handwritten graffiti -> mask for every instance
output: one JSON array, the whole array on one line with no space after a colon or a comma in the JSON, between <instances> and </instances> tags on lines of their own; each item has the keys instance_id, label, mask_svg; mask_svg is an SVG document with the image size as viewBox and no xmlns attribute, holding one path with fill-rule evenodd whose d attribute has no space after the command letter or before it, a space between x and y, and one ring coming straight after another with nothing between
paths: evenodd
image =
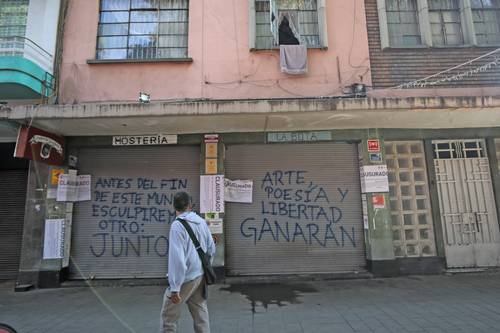
<instances>
[{"instance_id":1,"label":"handwritten graffiti","mask_svg":"<svg viewBox=\"0 0 500 333\"><path fill-rule=\"evenodd\" d=\"M175 217L175 210L173 206L173 198L175 191L187 189L188 183L186 179L153 179L144 177L132 178L102 177L96 179L93 190L93 200L91 208L91 216L95 219L99 232L92 234L89 250L93 256L98 257L105 255L110 255L114 257L143 256L153 256L166 257L168 253L168 225Z\"/></svg>"},{"instance_id":2,"label":"handwritten graffiti","mask_svg":"<svg viewBox=\"0 0 500 333\"><path fill-rule=\"evenodd\" d=\"M331 197L325 187L307 179L307 171L285 170L275 170L267 172L262 179L260 189L263 193L265 199L260 201L260 217L243 217L240 226L241 235L252 240L254 245L266 240L291 243L301 242L313 246L317 245L323 247L330 246L345 247L349 246L353 247L357 246L354 227L347 227L342 225L343 219L342 203L348 198L349 188L339 188Z\"/></svg>"}]
</instances>

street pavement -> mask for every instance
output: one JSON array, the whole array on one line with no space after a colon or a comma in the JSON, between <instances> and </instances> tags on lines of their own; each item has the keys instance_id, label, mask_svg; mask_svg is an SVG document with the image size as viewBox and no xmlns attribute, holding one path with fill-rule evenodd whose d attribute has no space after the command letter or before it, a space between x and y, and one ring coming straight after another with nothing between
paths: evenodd
<instances>
[{"instance_id":1,"label":"street pavement","mask_svg":"<svg viewBox=\"0 0 500 333\"><path fill-rule=\"evenodd\" d=\"M427 276L415 276L384 279L335 280L325 281L288 281L280 283L237 283L211 286L209 304L212 332L217 333L297 333L310 332L314 333L371 332L500 332L500 273L495 271L470 274ZM159 316L164 286L131 286L115 285L92 287L71 287L15 293L13 282L2 282L0 286L0 323L7 323L21 333L38 332L101 332L105 333L148 332L157 332L159 327ZM185 307L180 323L180 333L193 333L191 318Z\"/></svg>"}]
</instances>

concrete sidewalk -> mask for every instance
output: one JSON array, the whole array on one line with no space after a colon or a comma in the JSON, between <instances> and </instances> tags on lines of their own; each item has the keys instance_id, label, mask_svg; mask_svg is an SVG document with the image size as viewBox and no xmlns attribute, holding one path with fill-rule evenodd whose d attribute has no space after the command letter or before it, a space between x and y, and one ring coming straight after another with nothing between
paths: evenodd
<instances>
[{"instance_id":1,"label":"concrete sidewalk","mask_svg":"<svg viewBox=\"0 0 500 333\"><path fill-rule=\"evenodd\" d=\"M218 285L211 287L209 305L213 333L279 333L312 332L316 333L367 332L500 332L500 273L486 273L445 276L418 276L388 279L346 280L327 281ZM105 333L140 332L157 332L159 325L159 314L164 286L125 286L85 288L65 288L49 290L37 290L24 293L13 293L13 283L1 283L0 288L0 321L16 328L20 333L37 332L101 332ZM193 332L189 315L186 307L181 322L181 333Z\"/></svg>"}]
</instances>

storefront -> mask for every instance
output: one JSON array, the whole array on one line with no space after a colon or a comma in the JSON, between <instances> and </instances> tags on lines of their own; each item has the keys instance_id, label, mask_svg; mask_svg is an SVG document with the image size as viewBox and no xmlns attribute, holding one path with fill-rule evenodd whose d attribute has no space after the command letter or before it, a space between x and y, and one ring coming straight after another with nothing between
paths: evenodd
<instances>
[{"instance_id":1,"label":"storefront","mask_svg":"<svg viewBox=\"0 0 500 333\"><path fill-rule=\"evenodd\" d=\"M227 203L225 220L226 256L226 272L230 275L293 274L310 273L330 273L363 271L366 264L362 217L357 145L350 143L327 143L231 145L227 146L225 162L226 178L233 179L253 180L253 203Z\"/></svg>"},{"instance_id":2,"label":"storefront","mask_svg":"<svg viewBox=\"0 0 500 333\"><path fill-rule=\"evenodd\" d=\"M15 159L13 155L15 143L0 143L0 158L2 161L0 164L0 279L11 279L16 277L18 272L21 250L25 208L28 173L28 163L24 160Z\"/></svg>"},{"instance_id":3,"label":"storefront","mask_svg":"<svg viewBox=\"0 0 500 333\"><path fill-rule=\"evenodd\" d=\"M92 176L91 191L91 201L75 203L73 219L70 270L70 278L76 279L87 278L154 278L165 277L167 270L168 248L168 234L171 222L175 216L173 205L173 195L179 191L186 191L191 195L196 206L199 200L200 146L144 146L93 148L82 148L78 150L78 174Z\"/></svg>"}]
</instances>

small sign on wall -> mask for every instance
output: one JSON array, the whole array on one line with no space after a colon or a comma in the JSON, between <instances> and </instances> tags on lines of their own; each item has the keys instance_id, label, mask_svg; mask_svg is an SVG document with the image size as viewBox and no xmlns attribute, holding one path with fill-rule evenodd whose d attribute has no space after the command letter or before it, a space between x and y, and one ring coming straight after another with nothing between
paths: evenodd
<instances>
[{"instance_id":1,"label":"small sign on wall","mask_svg":"<svg viewBox=\"0 0 500 333\"><path fill-rule=\"evenodd\" d=\"M373 208L376 209L384 209L385 207L385 199L384 195L374 195L372 196L372 200Z\"/></svg>"},{"instance_id":2,"label":"small sign on wall","mask_svg":"<svg viewBox=\"0 0 500 333\"><path fill-rule=\"evenodd\" d=\"M360 178L362 193L389 192L388 173L387 165L369 165L367 166L360 166Z\"/></svg>"},{"instance_id":3,"label":"small sign on wall","mask_svg":"<svg viewBox=\"0 0 500 333\"><path fill-rule=\"evenodd\" d=\"M204 175L200 177L200 213L224 213L224 175Z\"/></svg>"},{"instance_id":4,"label":"small sign on wall","mask_svg":"<svg viewBox=\"0 0 500 333\"><path fill-rule=\"evenodd\" d=\"M380 140L378 139L369 139L371 140L367 140L367 144L368 152L379 152L380 150Z\"/></svg>"}]
</instances>

